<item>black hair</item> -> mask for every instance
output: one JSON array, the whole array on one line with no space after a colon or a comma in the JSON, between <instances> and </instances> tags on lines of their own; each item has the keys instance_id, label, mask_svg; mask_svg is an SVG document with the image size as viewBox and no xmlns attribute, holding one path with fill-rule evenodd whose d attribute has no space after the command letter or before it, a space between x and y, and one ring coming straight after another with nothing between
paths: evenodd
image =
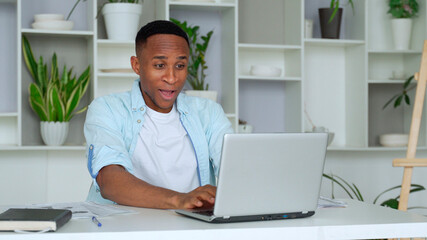
<instances>
[{"instance_id":1,"label":"black hair","mask_svg":"<svg viewBox=\"0 0 427 240\"><path fill-rule=\"evenodd\" d=\"M180 28L179 26L174 23L170 21L164 20L157 20L155 21L149 22L149 23L145 25L139 30L135 39L135 48L137 55L139 51L139 50L146 42L148 37L149 37L156 34L171 34L179 36L185 39L189 47L189 42L188 37L185 31Z\"/></svg>"}]
</instances>

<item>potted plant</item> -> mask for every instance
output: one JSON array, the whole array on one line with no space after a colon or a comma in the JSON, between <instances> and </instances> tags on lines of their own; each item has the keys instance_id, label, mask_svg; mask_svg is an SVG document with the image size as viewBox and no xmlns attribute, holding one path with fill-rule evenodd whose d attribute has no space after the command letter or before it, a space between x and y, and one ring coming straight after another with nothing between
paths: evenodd
<instances>
[{"instance_id":1,"label":"potted plant","mask_svg":"<svg viewBox=\"0 0 427 240\"><path fill-rule=\"evenodd\" d=\"M193 90L188 90L184 92L189 95L208 98L214 101L218 100L217 99L217 91L209 91L209 84L205 82L206 75L205 71L208 67L205 58L206 51L208 47L213 31L208 32L205 36L200 36L199 29L201 28L198 26L192 26L188 25L186 21L182 22L176 19L171 18L170 20L179 26L187 33L190 43L190 49L188 69L187 81Z\"/></svg>"},{"instance_id":2,"label":"potted plant","mask_svg":"<svg viewBox=\"0 0 427 240\"><path fill-rule=\"evenodd\" d=\"M103 4L100 9L104 17L105 24L107 33L108 39L115 40L123 40L125 41L134 39L138 30L140 19L142 12L142 4L139 3L139 0L108 0L108 2Z\"/></svg>"},{"instance_id":3,"label":"potted plant","mask_svg":"<svg viewBox=\"0 0 427 240\"><path fill-rule=\"evenodd\" d=\"M333 199L335 198L334 191L334 187L336 183L351 199L355 199L359 201L365 201L358 187L354 183L350 183L342 178L336 175L332 174L328 175L329 174L323 174L323 177L330 180L332 184L332 188L331 197ZM399 204L400 194L396 196L385 200L380 203L381 206L388 207L395 209L397 209ZM376 196L377 197L373 200L373 204L377 204L378 200L385 194L397 189L401 188L401 184L396 186L392 187L385 190ZM410 193L413 193L426 190L424 186L417 184L411 184ZM425 209L425 207L412 207L412 209L417 208L421 208Z\"/></svg>"},{"instance_id":4,"label":"potted plant","mask_svg":"<svg viewBox=\"0 0 427 240\"><path fill-rule=\"evenodd\" d=\"M329 8L319 8L319 17L320 21L321 33L322 38L339 39L340 33L341 20L342 18L343 9L339 7L340 3L340 0L331 0ZM351 6L354 14L354 4L352 0L348 0L348 2Z\"/></svg>"},{"instance_id":5,"label":"potted plant","mask_svg":"<svg viewBox=\"0 0 427 240\"><path fill-rule=\"evenodd\" d=\"M25 63L29 72L33 78L34 82L29 85L29 99L30 105L33 110L39 117L41 121L40 125L42 138L45 144L55 146L63 144L68 134L69 122L74 115L84 112L87 108L86 106L77 111L75 111L79 104L82 97L86 92L90 78L90 66L77 78L73 73L73 69L68 69L64 64L63 73L59 72L56 53L53 54L51 64L50 75L41 55L38 63L35 59L29 42L27 38L23 36L22 46Z\"/></svg>"},{"instance_id":6,"label":"potted plant","mask_svg":"<svg viewBox=\"0 0 427 240\"><path fill-rule=\"evenodd\" d=\"M412 28L412 17L415 17L419 10L419 6L416 0L389 0L389 9L388 13L392 15L393 19L391 21L395 50L408 50L410 45L410 41Z\"/></svg>"}]
</instances>

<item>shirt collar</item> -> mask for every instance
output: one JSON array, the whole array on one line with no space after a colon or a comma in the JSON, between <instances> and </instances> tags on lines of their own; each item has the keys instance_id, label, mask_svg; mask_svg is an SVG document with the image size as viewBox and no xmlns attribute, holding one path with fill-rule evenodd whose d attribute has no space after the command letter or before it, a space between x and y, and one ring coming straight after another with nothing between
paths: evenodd
<instances>
[{"instance_id":1,"label":"shirt collar","mask_svg":"<svg viewBox=\"0 0 427 240\"><path fill-rule=\"evenodd\" d=\"M143 98L140 88L140 80L138 77L138 79L134 81L131 91L131 101L132 111L136 111L140 108L142 107L146 107L146 104ZM186 104L185 103L185 96L186 95L181 92L178 96L176 101L177 107L178 112L181 114L188 114L189 110Z\"/></svg>"}]
</instances>

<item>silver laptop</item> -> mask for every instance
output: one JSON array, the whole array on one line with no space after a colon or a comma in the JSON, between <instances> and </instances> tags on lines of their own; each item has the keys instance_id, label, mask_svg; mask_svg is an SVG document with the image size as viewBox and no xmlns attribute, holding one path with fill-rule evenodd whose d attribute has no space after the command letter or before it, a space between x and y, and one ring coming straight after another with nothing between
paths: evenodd
<instances>
[{"instance_id":1,"label":"silver laptop","mask_svg":"<svg viewBox=\"0 0 427 240\"><path fill-rule=\"evenodd\" d=\"M226 134L224 137L219 175L214 210L176 210L177 213L209 222L219 223L249 221L286 219L312 216L316 210L319 196L328 137L326 133L268 133L264 134Z\"/></svg>"}]
</instances>

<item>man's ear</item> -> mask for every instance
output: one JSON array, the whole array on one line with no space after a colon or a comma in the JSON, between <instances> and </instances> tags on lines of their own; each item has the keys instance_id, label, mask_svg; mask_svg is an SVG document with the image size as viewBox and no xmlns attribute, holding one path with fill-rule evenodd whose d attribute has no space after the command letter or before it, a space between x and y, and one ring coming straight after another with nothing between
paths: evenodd
<instances>
[{"instance_id":1,"label":"man's ear","mask_svg":"<svg viewBox=\"0 0 427 240\"><path fill-rule=\"evenodd\" d=\"M140 64L138 58L136 56L132 56L130 60L131 60L131 65L134 72L138 75L140 75Z\"/></svg>"}]
</instances>

